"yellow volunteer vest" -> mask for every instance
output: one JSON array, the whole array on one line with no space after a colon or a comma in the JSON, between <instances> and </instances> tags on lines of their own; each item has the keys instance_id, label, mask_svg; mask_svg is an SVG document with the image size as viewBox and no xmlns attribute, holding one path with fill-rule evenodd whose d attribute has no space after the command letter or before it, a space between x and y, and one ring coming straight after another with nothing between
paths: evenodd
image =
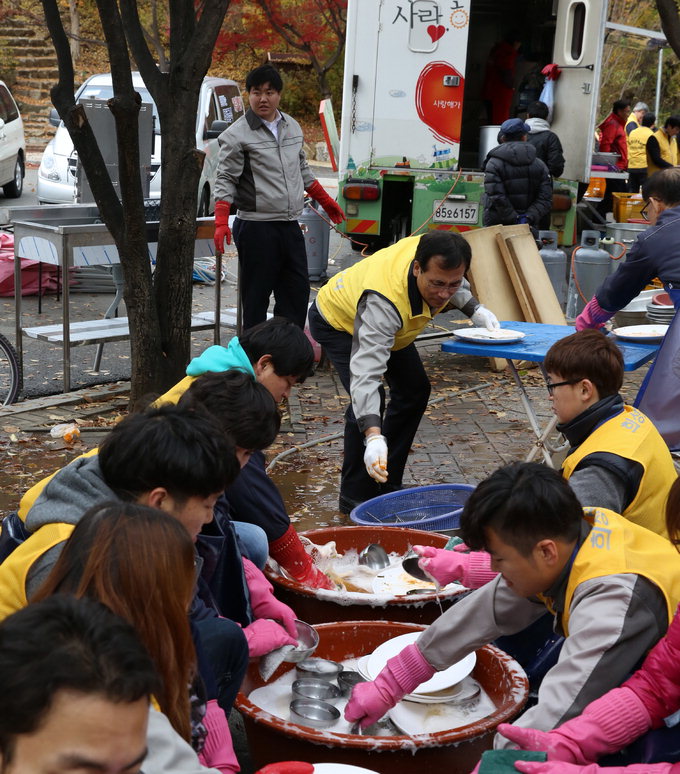
<instances>
[{"instance_id":1,"label":"yellow volunteer vest","mask_svg":"<svg viewBox=\"0 0 680 774\"><path fill-rule=\"evenodd\" d=\"M669 137L663 129L658 129L654 134L659 143L661 156L664 160L674 165L678 165L678 150L676 137ZM648 170L650 174L659 170L660 168L650 162Z\"/></svg>"},{"instance_id":2,"label":"yellow volunteer vest","mask_svg":"<svg viewBox=\"0 0 680 774\"><path fill-rule=\"evenodd\" d=\"M187 376L169 390L154 401L151 406L155 408L168 403L173 404L177 404L180 398L183 394L191 385L197 377L191 376Z\"/></svg>"},{"instance_id":3,"label":"yellow volunteer vest","mask_svg":"<svg viewBox=\"0 0 680 774\"><path fill-rule=\"evenodd\" d=\"M0 564L0 620L4 620L7 616L26 606L28 602L26 595L26 582L29 571L34 562L43 554L51 548L68 539L74 529L74 525L63 523L56 523L43 526L20 545Z\"/></svg>"},{"instance_id":4,"label":"yellow volunteer vest","mask_svg":"<svg viewBox=\"0 0 680 774\"><path fill-rule=\"evenodd\" d=\"M418 293L418 300L412 304L409 298L409 275L420 236L405 238L387 248L381 250L339 273L319 291L316 301L317 307L327 322L335 329L352 334L359 300L366 290L371 290L387 298L401 315L402 327L396 334L392 350L402 349L414 341L433 316L428 305Z\"/></svg>"},{"instance_id":5,"label":"yellow volunteer vest","mask_svg":"<svg viewBox=\"0 0 680 774\"><path fill-rule=\"evenodd\" d=\"M667 496L671 486L678 476L667 446L653 424L642 412L630 406L624 406L623 412L601 424L577 449L564 460L562 474L567 481L583 458L597 452L610 452L642 464L644 471L637 494L622 515L631 521L667 538L664 514Z\"/></svg>"},{"instance_id":6,"label":"yellow volunteer vest","mask_svg":"<svg viewBox=\"0 0 680 774\"><path fill-rule=\"evenodd\" d=\"M639 126L628 135L628 169L639 170L647 169L648 165L648 161L646 147L647 141L653 134L651 127L645 127Z\"/></svg>"},{"instance_id":7,"label":"yellow volunteer vest","mask_svg":"<svg viewBox=\"0 0 680 774\"><path fill-rule=\"evenodd\" d=\"M610 510L597 508L584 508L584 518L594 526L579 550L572 566L567 585L564 610L561 621L562 627L567 637L570 606L576 589L582 583L591 579L608 575L631 573L645 577L659 587L665 597L669 625L680 600L680 555L670 541L639 526Z\"/></svg>"}]
</instances>

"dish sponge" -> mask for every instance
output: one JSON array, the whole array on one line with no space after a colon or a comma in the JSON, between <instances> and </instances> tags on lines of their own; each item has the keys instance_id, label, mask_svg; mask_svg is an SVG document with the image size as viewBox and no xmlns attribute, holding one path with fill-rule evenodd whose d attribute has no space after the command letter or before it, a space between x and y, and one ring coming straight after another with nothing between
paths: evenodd
<instances>
[{"instance_id":1,"label":"dish sponge","mask_svg":"<svg viewBox=\"0 0 680 774\"><path fill-rule=\"evenodd\" d=\"M547 761L547 754L543 752L516 750L491 750L483 753L482 756L478 774L516 774L516 770L514 766L514 762L519 760L534 761Z\"/></svg>"}]
</instances>

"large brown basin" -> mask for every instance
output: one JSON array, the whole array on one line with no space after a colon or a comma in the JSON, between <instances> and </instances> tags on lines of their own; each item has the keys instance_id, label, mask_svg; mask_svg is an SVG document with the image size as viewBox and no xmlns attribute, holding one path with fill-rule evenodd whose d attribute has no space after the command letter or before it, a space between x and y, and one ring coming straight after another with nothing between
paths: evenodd
<instances>
[{"instance_id":1,"label":"large brown basin","mask_svg":"<svg viewBox=\"0 0 680 774\"><path fill-rule=\"evenodd\" d=\"M369 594L350 593L310 588L297 581L281 575L266 566L265 573L274 586L276 597L292 607L298 618L312 624L349 620L386 620L430 624L459 597L468 592L462 588L437 595L433 592L410 596L380 597ZM316 544L324 544L335 540L338 553L344 553L351 549L359 550L371 543L379 543L388 553L393 552L404 554L413 544L430 545L442 549L448 540L448 536L438 533L406 528L390 527L355 526L351 527L331 527L305 531L300 533Z\"/></svg>"},{"instance_id":2,"label":"large brown basin","mask_svg":"<svg viewBox=\"0 0 680 774\"><path fill-rule=\"evenodd\" d=\"M528 694L528 683L524 673L516 662L497 648L489 645L477 651L477 663L472 674L496 705L496 711L483 719L453 730L424 735L415 739L407 736L380 737L355 735L305 727L275 716L253 704L248 697L252 691L264 685L255 663L251 664L235 704L243 716L253 763L258 768L277 761L294 760L313 762L326 761L365 767L386 774L413 774L414 770L467 774L479 760L483 751L491 748L493 736L498 723L511 721L522 709ZM316 625L321 640L314 655L338 661L371 653L382 642L404 633L426 628L411 624L380 621L348 621ZM294 664L283 664L273 676L273 681L292 668Z\"/></svg>"}]
</instances>

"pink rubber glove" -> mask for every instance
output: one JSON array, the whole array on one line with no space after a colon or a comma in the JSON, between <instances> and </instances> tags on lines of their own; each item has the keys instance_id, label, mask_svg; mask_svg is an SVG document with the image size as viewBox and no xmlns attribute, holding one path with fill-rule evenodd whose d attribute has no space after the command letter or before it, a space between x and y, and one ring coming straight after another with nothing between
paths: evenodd
<instances>
[{"instance_id":1,"label":"pink rubber glove","mask_svg":"<svg viewBox=\"0 0 680 774\"><path fill-rule=\"evenodd\" d=\"M297 642L297 629L295 623L297 617L292 609L288 606L276 599L273 593L273 588L259 568L244 557L243 563L247 585L250 596L251 608L256 618L265 618L279 621L289 635Z\"/></svg>"},{"instance_id":2,"label":"pink rubber glove","mask_svg":"<svg viewBox=\"0 0 680 774\"><path fill-rule=\"evenodd\" d=\"M314 766L310 763L298 761L284 761L265 765L255 773L258 774L313 774L314 770Z\"/></svg>"},{"instance_id":3,"label":"pink rubber glove","mask_svg":"<svg viewBox=\"0 0 680 774\"><path fill-rule=\"evenodd\" d=\"M582 312L577 317L575 321L575 329L579 331L589 328L597 329L602 328L607 321L613 316L615 312L610 312L601 308L597 299L594 295L593 297L584 308Z\"/></svg>"},{"instance_id":4,"label":"pink rubber glove","mask_svg":"<svg viewBox=\"0 0 680 774\"><path fill-rule=\"evenodd\" d=\"M231 244L232 238L231 231L229 227L229 219L231 204L225 201L217 201L215 207L215 224L214 243L217 254L221 255L224 251L224 241L227 245Z\"/></svg>"},{"instance_id":5,"label":"pink rubber glove","mask_svg":"<svg viewBox=\"0 0 680 774\"><path fill-rule=\"evenodd\" d=\"M359 721L362 729L377 721L406 695L411 692L419 685L432 677L436 670L428 663L415 643L403 649L399 654L388 660L386 665L374 681L357 684L353 689L350 699L346 706L344 716L351 723Z\"/></svg>"},{"instance_id":6,"label":"pink rubber glove","mask_svg":"<svg viewBox=\"0 0 680 774\"><path fill-rule=\"evenodd\" d=\"M336 224L346 220L345 214L336 201L335 202L316 179L312 184L307 187L306 190L310 197L317 201L321 205L328 215L332 222Z\"/></svg>"},{"instance_id":7,"label":"pink rubber glove","mask_svg":"<svg viewBox=\"0 0 680 774\"><path fill-rule=\"evenodd\" d=\"M306 551L294 527L290 525L284 535L269 544L269 554L274 559L294 578L305 585L314 588L333 589L334 585L328 576L316 567L311 557Z\"/></svg>"},{"instance_id":8,"label":"pink rubber glove","mask_svg":"<svg viewBox=\"0 0 680 774\"><path fill-rule=\"evenodd\" d=\"M413 549L421 558L418 563L419 567L427 573L436 582L443 586L454 581L459 581L466 587L472 589L479 588L497 577L497 573L492 570L490 556L487 552L470 552L468 547L464 544L458 544L452 550L438 549L431 546L414 545Z\"/></svg>"},{"instance_id":9,"label":"pink rubber glove","mask_svg":"<svg viewBox=\"0 0 680 774\"><path fill-rule=\"evenodd\" d=\"M547 732L506 724L499 724L498 732L525 750L547 751L549 761L561 761L581 764L595 761L604 755L618 751L652 727L651 718L643 703L631 689L623 687L613 689L587 706L581 715L566 722L557 729Z\"/></svg>"},{"instance_id":10,"label":"pink rubber glove","mask_svg":"<svg viewBox=\"0 0 680 774\"><path fill-rule=\"evenodd\" d=\"M244 633L248 644L249 654L250 658L257 658L285 645L298 645L297 639L290 636L286 630L277 622L269 619L259 618L249 625L243 628Z\"/></svg>"},{"instance_id":11,"label":"pink rubber glove","mask_svg":"<svg viewBox=\"0 0 680 774\"><path fill-rule=\"evenodd\" d=\"M516 761L515 769L526 774L671 774L675 767L675 774L680 771L680 765L675 766L669 763L645 764L636 764L620 767L601 767L596 764L592 764L584 766L560 762L542 762Z\"/></svg>"},{"instance_id":12,"label":"pink rubber glove","mask_svg":"<svg viewBox=\"0 0 680 774\"><path fill-rule=\"evenodd\" d=\"M207 702L207 707L203 722L208 732L202 752L198 756L204 766L215 769L226 774L232 774L241 770L235 755L230 732L225 713L214 699Z\"/></svg>"}]
</instances>

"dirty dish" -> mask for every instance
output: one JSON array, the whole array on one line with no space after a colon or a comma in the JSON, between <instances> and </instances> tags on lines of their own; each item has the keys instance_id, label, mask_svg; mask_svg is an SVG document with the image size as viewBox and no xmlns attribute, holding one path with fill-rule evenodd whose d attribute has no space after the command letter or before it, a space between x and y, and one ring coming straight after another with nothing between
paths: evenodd
<instances>
[{"instance_id":1,"label":"dirty dish","mask_svg":"<svg viewBox=\"0 0 680 774\"><path fill-rule=\"evenodd\" d=\"M415 578L419 580L431 583L431 579L424 570L421 569L418 563L420 558L419 556L412 556L403 560L401 565L404 571Z\"/></svg>"},{"instance_id":2,"label":"dirty dish","mask_svg":"<svg viewBox=\"0 0 680 774\"><path fill-rule=\"evenodd\" d=\"M413 737L445 731L465 726L494 711L494 705L488 698L479 696L477 701L464 704L445 703L431 704L413 703L409 701L400 702L388 712L388 716L394 725L402 732Z\"/></svg>"},{"instance_id":3,"label":"dirty dish","mask_svg":"<svg viewBox=\"0 0 680 774\"><path fill-rule=\"evenodd\" d=\"M365 656L357 658L357 671L367 680L372 680L368 671L368 662L370 658L370 654Z\"/></svg>"},{"instance_id":4,"label":"dirty dish","mask_svg":"<svg viewBox=\"0 0 680 774\"><path fill-rule=\"evenodd\" d=\"M481 689L478 683L471 678L468 678L450 688L429 693L415 694L409 694L404 697L405 701L424 704L447 703L464 703L472 700L479 696Z\"/></svg>"},{"instance_id":5,"label":"dirty dish","mask_svg":"<svg viewBox=\"0 0 680 774\"><path fill-rule=\"evenodd\" d=\"M498 329L490 331L485 328L461 328L453 331L454 336L462 340L475 343L490 344L506 344L517 342L523 339L526 335L524 332L510 329Z\"/></svg>"},{"instance_id":6,"label":"dirty dish","mask_svg":"<svg viewBox=\"0 0 680 774\"><path fill-rule=\"evenodd\" d=\"M340 719L340 713L338 709L332 705L322 701L306 699L296 699L290 703L290 717L292 721L299 724L316 728L327 728L335 724Z\"/></svg>"},{"instance_id":7,"label":"dirty dish","mask_svg":"<svg viewBox=\"0 0 680 774\"><path fill-rule=\"evenodd\" d=\"M286 654L284 660L289 663L294 663L303 661L313 654L319 642L319 636L312 626L302 621L296 619L295 623L297 631L298 644L293 650Z\"/></svg>"},{"instance_id":8,"label":"dirty dish","mask_svg":"<svg viewBox=\"0 0 680 774\"><path fill-rule=\"evenodd\" d=\"M460 682L472 672L476 663L476 653L471 653L448 668L437 673L431 678L420 685L413 693L419 695L443 690ZM406 646L414 643L422 632L411 632L391 639L381 644L371 655L367 663L367 670L371 680L374 680L386 664L388 660L402 651Z\"/></svg>"},{"instance_id":9,"label":"dirty dish","mask_svg":"<svg viewBox=\"0 0 680 774\"><path fill-rule=\"evenodd\" d=\"M612 332L616 337L626 341L649 342L656 342L662 340L668 329L669 325L657 324L643 325L627 326L620 328L615 328Z\"/></svg>"},{"instance_id":10,"label":"dirty dish","mask_svg":"<svg viewBox=\"0 0 680 774\"><path fill-rule=\"evenodd\" d=\"M381 570L389 566L390 560L386 551L378 544L373 543L366 546L359 554L358 559L358 563L374 570Z\"/></svg>"},{"instance_id":11,"label":"dirty dish","mask_svg":"<svg viewBox=\"0 0 680 774\"><path fill-rule=\"evenodd\" d=\"M372 585L373 593L378 594L390 594L394 596L400 596L408 594L411 591L416 590L420 593L435 593L437 589L436 584L429 579L425 580L418 579L404 570L403 565L399 563L383 570L374 577Z\"/></svg>"},{"instance_id":12,"label":"dirty dish","mask_svg":"<svg viewBox=\"0 0 680 774\"><path fill-rule=\"evenodd\" d=\"M652 304L656 305L667 306L673 306L670 295L666 292L661 292L652 296Z\"/></svg>"},{"instance_id":13,"label":"dirty dish","mask_svg":"<svg viewBox=\"0 0 680 774\"><path fill-rule=\"evenodd\" d=\"M341 689L332 683L317 678L305 677L294 681L292 685L292 691L294 698L319 700L331 703L341 698L342 694Z\"/></svg>"},{"instance_id":14,"label":"dirty dish","mask_svg":"<svg viewBox=\"0 0 680 774\"><path fill-rule=\"evenodd\" d=\"M338 675L337 679L338 685L344 696L349 697L354 686L359 683L366 681L366 678L359 671L344 670Z\"/></svg>"},{"instance_id":15,"label":"dirty dish","mask_svg":"<svg viewBox=\"0 0 680 774\"><path fill-rule=\"evenodd\" d=\"M320 658L309 658L296 664L296 673L299 678L312 677L329 682L336 679L343 669L342 665L337 662Z\"/></svg>"}]
</instances>

